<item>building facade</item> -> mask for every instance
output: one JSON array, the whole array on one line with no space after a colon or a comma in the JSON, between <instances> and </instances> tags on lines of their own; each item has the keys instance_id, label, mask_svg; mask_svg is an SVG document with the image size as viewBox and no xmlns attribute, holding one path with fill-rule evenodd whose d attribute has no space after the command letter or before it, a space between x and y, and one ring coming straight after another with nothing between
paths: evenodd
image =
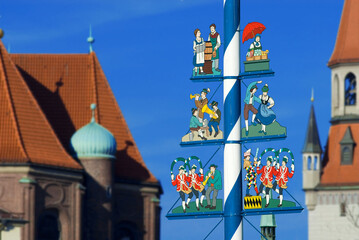
<instances>
[{"instance_id":1,"label":"building facade","mask_svg":"<svg viewBox=\"0 0 359 240\"><path fill-rule=\"evenodd\" d=\"M308 228L309 240L359 239L359 150L357 144L359 140L359 109L357 81L359 74L359 46L358 42L359 32L359 1L353 0L345 0L334 50L327 66L331 69L331 125L326 145L323 153L320 141L315 115L314 107L312 104L303 153L303 189L305 193L306 204L308 211Z\"/></svg>"},{"instance_id":2,"label":"building facade","mask_svg":"<svg viewBox=\"0 0 359 240\"><path fill-rule=\"evenodd\" d=\"M22 240L89 240L93 239L116 240L152 240L159 239L160 212L159 201L162 190L160 183L146 167L96 56L92 51L88 54L9 54L0 40L0 179L0 211L29 222L23 227L14 226L2 232L3 239Z\"/></svg>"}]
</instances>

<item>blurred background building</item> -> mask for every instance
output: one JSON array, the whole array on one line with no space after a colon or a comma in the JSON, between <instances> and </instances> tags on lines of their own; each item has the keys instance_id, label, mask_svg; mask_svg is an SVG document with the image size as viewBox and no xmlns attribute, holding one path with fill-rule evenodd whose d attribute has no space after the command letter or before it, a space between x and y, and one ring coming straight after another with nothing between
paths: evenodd
<instances>
[{"instance_id":1,"label":"blurred background building","mask_svg":"<svg viewBox=\"0 0 359 240\"><path fill-rule=\"evenodd\" d=\"M359 152L357 145L359 138L359 109L356 78L359 74L359 0L345 0L343 9L335 46L327 67L331 68L331 125L323 157L313 103L311 108L305 143L303 150L303 188L305 192L306 205L308 210L308 228L309 240L332 239L358 239L359 225Z\"/></svg>"},{"instance_id":2,"label":"blurred background building","mask_svg":"<svg viewBox=\"0 0 359 240\"><path fill-rule=\"evenodd\" d=\"M136 145L95 54L92 50L93 39L89 37L90 53L86 54L9 54L0 40L0 210L10 219L26 225L8 225L2 232L2 240L77 240L81 239L108 240L117 239L122 240L159 239L160 212L159 201L162 190L160 183L147 168Z\"/></svg>"}]
</instances>

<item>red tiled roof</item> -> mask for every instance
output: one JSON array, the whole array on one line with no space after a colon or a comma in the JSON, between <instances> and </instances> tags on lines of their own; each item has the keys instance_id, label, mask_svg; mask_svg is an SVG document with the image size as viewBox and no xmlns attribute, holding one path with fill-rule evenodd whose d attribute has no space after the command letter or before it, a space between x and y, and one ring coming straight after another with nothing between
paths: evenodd
<instances>
[{"instance_id":1,"label":"red tiled roof","mask_svg":"<svg viewBox=\"0 0 359 240\"><path fill-rule=\"evenodd\" d=\"M81 165L77 162L67 153L58 139L47 119L43 113L34 97L13 63L1 41L0 42L0 98L1 102L0 107L0 163L34 163L76 169L82 169Z\"/></svg>"},{"instance_id":2,"label":"red tiled roof","mask_svg":"<svg viewBox=\"0 0 359 240\"><path fill-rule=\"evenodd\" d=\"M359 141L359 123L353 123L349 124L340 124L331 126L329 132L328 143L325 155L323 161L323 172L321 178L321 185L348 185L359 184L359 146L354 147L353 160L352 165L341 165L341 147L340 142L343 138L347 128L350 126L352 134L353 139L357 144Z\"/></svg>"},{"instance_id":3,"label":"red tiled roof","mask_svg":"<svg viewBox=\"0 0 359 240\"><path fill-rule=\"evenodd\" d=\"M338 32L335 47L331 57L328 63L328 67L336 64L341 63L359 62L359 46L358 42L359 34L359 0L345 0Z\"/></svg>"},{"instance_id":4,"label":"red tiled roof","mask_svg":"<svg viewBox=\"0 0 359 240\"><path fill-rule=\"evenodd\" d=\"M117 159L115 163L115 170L116 176L122 179L152 182L157 182L157 180L147 168L140 154L119 107L104 74L95 53L89 54L10 54L11 58L16 65L35 97L52 126L63 146L69 150L70 139L74 132L83 126L89 123L91 116L90 103L97 103L96 114L96 120L113 134L117 142Z\"/></svg>"}]
</instances>

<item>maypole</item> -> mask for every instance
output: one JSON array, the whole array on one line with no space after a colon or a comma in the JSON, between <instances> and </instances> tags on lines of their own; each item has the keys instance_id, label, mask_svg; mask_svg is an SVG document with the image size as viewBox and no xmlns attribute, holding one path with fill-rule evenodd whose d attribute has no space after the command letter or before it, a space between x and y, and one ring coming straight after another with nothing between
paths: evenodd
<instances>
[{"instance_id":1,"label":"maypole","mask_svg":"<svg viewBox=\"0 0 359 240\"><path fill-rule=\"evenodd\" d=\"M224 53L223 76L224 114L224 177L224 210L225 240L242 240L242 230L243 226L241 213L242 211L242 196L241 157L240 132L241 126L240 122L241 104L241 86L239 78L240 68L240 36L239 32L240 18L240 0L224 0Z\"/></svg>"}]
</instances>

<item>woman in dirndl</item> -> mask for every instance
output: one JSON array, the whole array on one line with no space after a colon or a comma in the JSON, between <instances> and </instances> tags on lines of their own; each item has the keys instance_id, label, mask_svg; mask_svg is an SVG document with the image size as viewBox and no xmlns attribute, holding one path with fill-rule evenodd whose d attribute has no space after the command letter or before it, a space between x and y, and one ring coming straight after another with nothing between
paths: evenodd
<instances>
[{"instance_id":1,"label":"woman in dirndl","mask_svg":"<svg viewBox=\"0 0 359 240\"><path fill-rule=\"evenodd\" d=\"M201 33L199 29L195 29L194 33L195 37L195 39L193 42L193 47L194 53L193 62L195 73L194 75L196 76L197 75L197 71L198 69L200 70L199 73L201 75L205 75L204 71L203 73L204 60L205 62L204 58L205 54L204 55L205 49L205 42L201 36Z\"/></svg>"},{"instance_id":2,"label":"woman in dirndl","mask_svg":"<svg viewBox=\"0 0 359 240\"><path fill-rule=\"evenodd\" d=\"M276 115L272 109L274 105L274 100L268 94L269 88L267 84L264 85L262 89L263 94L259 96L260 101L261 99L261 103L258 108L258 112L255 119L256 122L262 125L262 129L258 132L260 133L264 133L265 136L267 134L266 130L266 126L271 124L272 123L276 120Z\"/></svg>"},{"instance_id":3,"label":"woman in dirndl","mask_svg":"<svg viewBox=\"0 0 359 240\"><path fill-rule=\"evenodd\" d=\"M256 34L254 40L255 41L251 44L249 49L248 50L246 55L247 57L260 56L262 55L262 46L260 41L261 37L260 34Z\"/></svg>"}]
</instances>

